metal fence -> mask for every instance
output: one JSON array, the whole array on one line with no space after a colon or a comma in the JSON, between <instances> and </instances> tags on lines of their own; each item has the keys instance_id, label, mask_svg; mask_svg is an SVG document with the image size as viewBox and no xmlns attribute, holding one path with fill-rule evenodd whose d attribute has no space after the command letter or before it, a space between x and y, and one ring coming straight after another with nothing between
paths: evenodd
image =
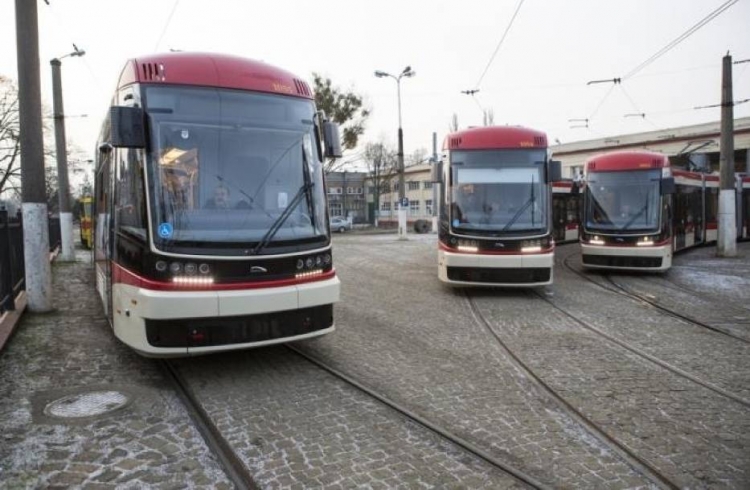
<instances>
[{"instance_id":1,"label":"metal fence","mask_svg":"<svg viewBox=\"0 0 750 490\"><path fill-rule=\"evenodd\" d=\"M25 287L23 228L22 219L20 213L11 218L6 210L0 210L0 314L15 309L15 298ZM61 236L59 218L49 218L49 231L50 251L60 246Z\"/></svg>"}]
</instances>

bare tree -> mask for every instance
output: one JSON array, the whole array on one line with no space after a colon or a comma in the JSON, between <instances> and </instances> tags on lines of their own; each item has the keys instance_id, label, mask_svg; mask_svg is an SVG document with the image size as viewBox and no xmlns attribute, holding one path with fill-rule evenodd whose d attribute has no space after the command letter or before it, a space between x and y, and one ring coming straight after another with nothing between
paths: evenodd
<instances>
[{"instance_id":1,"label":"bare tree","mask_svg":"<svg viewBox=\"0 0 750 490\"><path fill-rule=\"evenodd\" d=\"M490 108L483 111L483 118L484 126L490 126L494 125L494 113L493 109Z\"/></svg>"},{"instance_id":2,"label":"bare tree","mask_svg":"<svg viewBox=\"0 0 750 490\"><path fill-rule=\"evenodd\" d=\"M6 191L13 191L17 193L19 189L20 169L20 129L18 99L18 91L15 83L6 77L0 76L0 194Z\"/></svg>"},{"instance_id":3,"label":"bare tree","mask_svg":"<svg viewBox=\"0 0 750 490\"><path fill-rule=\"evenodd\" d=\"M15 199L20 199L21 168L19 107L18 102L18 90L16 85L11 79L0 75L0 194L8 194ZM48 107L43 107L45 123L43 127L45 146L44 154L45 162L45 187L48 209L53 211L59 208L57 193L58 186L55 147L53 140L54 136L51 125L52 114ZM75 145L69 145L68 150L69 159L68 167L70 172L77 172L85 161L85 152Z\"/></svg>"},{"instance_id":4,"label":"bare tree","mask_svg":"<svg viewBox=\"0 0 750 490\"><path fill-rule=\"evenodd\" d=\"M459 130L459 126L458 117L456 113L455 112L452 116L451 121L449 125L449 131L452 132L456 132Z\"/></svg>"},{"instance_id":5,"label":"bare tree","mask_svg":"<svg viewBox=\"0 0 750 490\"><path fill-rule=\"evenodd\" d=\"M426 148L420 148L413 151L411 155L408 156L406 161L405 166L417 165L426 161L427 161L428 157L427 158L428 152Z\"/></svg>"},{"instance_id":6,"label":"bare tree","mask_svg":"<svg viewBox=\"0 0 750 490\"><path fill-rule=\"evenodd\" d=\"M376 143L368 143L365 147L363 155L368 171L369 176L373 184L373 189L375 210L379 212L380 206L380 196L388 189L390 189L390 179L395 173L398 166L397 152L381 141Z\"/></svg>"}]
</instances>

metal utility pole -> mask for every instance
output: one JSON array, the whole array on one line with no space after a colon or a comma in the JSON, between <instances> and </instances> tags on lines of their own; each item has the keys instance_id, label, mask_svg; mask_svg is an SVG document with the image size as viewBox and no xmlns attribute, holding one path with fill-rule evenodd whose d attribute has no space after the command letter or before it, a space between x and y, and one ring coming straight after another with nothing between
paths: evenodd
<instances>
[{"instance_id":1,"label":"metal utility pole","mask_svg":"<svg viewBox=\"0 0 750 490\"><path fill-rule=\"evenodd\" d=\"M52 304L51 268L49 258L49 235L45 183L39 57L38 34L37 1L16 0L16 23L19 105L20 139L22 186L22 208L24 245L25 285L29 310L33 312L43 312L51 310Z\"/></svg>"},{"instance_id":2,"label":"metal utility pole","mask_svg":"<svg viewBox=\"0 0 750 490\"><path fill-rule=\"evenodd\" d=\"M399 239L406 239L406 210L402 203L405 197L404 155L403 146L403 135L401 113L400 81L403 76L412 77L416 73L408 66L397 76L378 70L374 73L377 78L388 77L393 78L397 84L398 116L399 120L398 135L398 152L399 178L399 206L398 213L399 231L398 233Z\"/></svg>"},{"instance_id":3,"label":"metal utility pole","mask_svg":"<svg viewBox=\"0 0 750 490\"><path fill-rule=\"evenodd\" d=\"M728 53L723 59L721 128L720 145L720 190L719 203L717 255L721 257L736 257L736 241L737 237L736 220L736 199L734 166L733 96L732 91L732 62L731 57Z\"/></svg>"},{"instance_id":4,"label":"metal utility pole","mask_svg":"<svg viewBox=\"0 0 750 490\"><path fill-rule=\"evenodd\" d=\"M433 204L432 209L432 232L437 234L438 228L438 198L439 194L438 192L439 188L438 187L440 184L437 182L432 182L432 200ZM433 149L432 162L433 165L437 166L439 161L437 151L437 133L433 132L432 139L432 145Z\"/></svg>"},{"instance_id":5,"label":"metal utility pole","mask_svg":"<svg viewBox=\"0 0 750 490\"><path fill-rule=\"evenodd\" d=\"M61 251L60 260L67 261L73 261L75 257L73 241L72 211L70 204L66 139L65 128L61 76L61 59L55 58L50 61L52 74L53 88L53 112L55 132L58 181L58 190L61 236ZM80 56L85 53L76 49L74 53L61 57L72 56Z\"/></svg>"}]
</instances>

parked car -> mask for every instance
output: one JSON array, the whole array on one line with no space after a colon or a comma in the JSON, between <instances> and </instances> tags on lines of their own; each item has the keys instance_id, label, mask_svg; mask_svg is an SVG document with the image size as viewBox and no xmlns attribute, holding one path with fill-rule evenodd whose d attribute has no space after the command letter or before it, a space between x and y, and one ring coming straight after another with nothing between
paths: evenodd
<instances>
[{"instance_id":1,"label":"parked car","mask_svg":"<svg viewBox=\"0 0 750 490\"><path fill-rule=\"evenodd\" d=\"M350 231L352 228L352 224L344 218L340 217L330 217L330 226L332 231L337 231L342 233L346 231Z\"/></svg>"}]
</instances>

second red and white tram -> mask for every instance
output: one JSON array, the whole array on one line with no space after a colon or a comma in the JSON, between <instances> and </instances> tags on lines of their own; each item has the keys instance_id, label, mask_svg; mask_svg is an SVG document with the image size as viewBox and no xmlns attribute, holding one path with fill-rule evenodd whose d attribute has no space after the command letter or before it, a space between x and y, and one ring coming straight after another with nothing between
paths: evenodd
<instances>
[{"instance_id":1,"label":"second red and white tram","mask_svg":"<svg viewBox=\"0 0 750 490\"><path fill-rule=\"evenodd\" d=\"M551 201L551 183L559 178L561 164L549 160L546 135L539 131L518 127L481 127L457 132L446 136L442 162L436 166L434 180L441 182L439 199L438 276L445 283L462 286L538 286L552 284L555 241L552 236Z\"/></svg>"}]
</instances>

